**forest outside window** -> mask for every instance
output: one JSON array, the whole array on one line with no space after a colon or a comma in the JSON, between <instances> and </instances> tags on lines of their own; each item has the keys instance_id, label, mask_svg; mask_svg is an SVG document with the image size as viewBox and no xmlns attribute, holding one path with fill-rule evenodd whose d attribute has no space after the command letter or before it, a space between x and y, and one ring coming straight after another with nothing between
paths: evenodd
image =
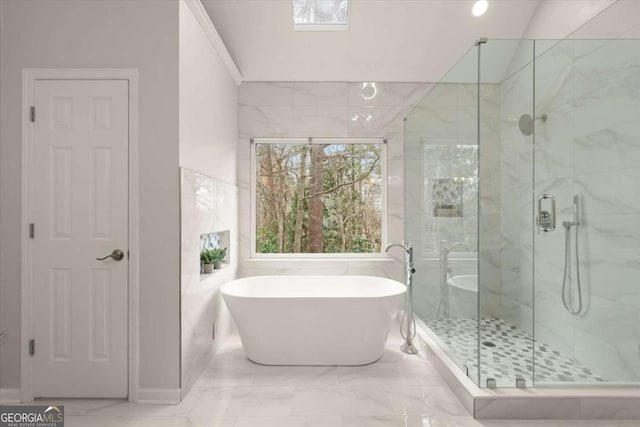
<instances>
[{"instance_id":1,"label":"forest outside window","mask_svg":"<svg viewBox=\"0 0 640 427\"><path fill-rule=\"evenodd\" d=\"M313 257L343 254L362 257L379 256L385 239L386 211L386 166L384 139L325 138L295 139L262 139L254 138L252 146L252 185L253 205L252 220L253 252L256 257L292 256Z\"/></svg>"}]
</instances>

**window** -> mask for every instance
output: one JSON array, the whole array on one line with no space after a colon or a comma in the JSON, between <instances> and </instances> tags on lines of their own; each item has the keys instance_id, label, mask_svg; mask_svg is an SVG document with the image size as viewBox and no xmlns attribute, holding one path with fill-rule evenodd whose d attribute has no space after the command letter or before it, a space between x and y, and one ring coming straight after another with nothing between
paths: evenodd
<instances>
[{"instance_id":1,"label":"window","mask_svg":"<svg viewBox=\"0 0 640 427\"><path fill-rule=\"evenodd\" d=\"M253 205L252 231L255 256L283 254L359 254L380 254L385 237L386 213L386 166L384 141L380 139L254 139L252 146L252 189Z\"/></svg>"},{"instance_id":2,"label":"window","mask_svg":"<svg viewBox=\"0 0 640 427\"><path fill-rule=\"evenodd\" d=\"M292 0L294 30L299 31L344 31L348 29L349 17L349 0Z\"/></svg>"}]
</instances>

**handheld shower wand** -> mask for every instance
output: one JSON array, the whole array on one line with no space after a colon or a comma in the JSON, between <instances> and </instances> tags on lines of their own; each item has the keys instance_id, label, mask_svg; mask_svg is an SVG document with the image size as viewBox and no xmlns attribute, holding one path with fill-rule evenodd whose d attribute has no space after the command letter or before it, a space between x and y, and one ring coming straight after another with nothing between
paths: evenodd
<instances>
[{"instance_id":1,"label":"handheld shower wand","mask_svg":"<svg viewBox=\"0 0 640 427\"><path fill-rule=\"evenodd\" d=\"M573 199L573 221L564 221L562 224L565 229L565 254L564 273L561 294L562 292L562 301L564 306L568 312L574 315L580 314L583 308L582 293L580 276L579 253L578 226L580 225L579 216L579 196L576 194ZM567 296L567 282L571 283L571 267L570 263L571 243L571 227L575 227L574 233L575 239L576 286L577 296L577 308L574 308L573 300L574 300L571 286L569 284L569 291Z\"/></svg>"},{"instance_id":2,"label":"handheld shower wand","mask_svg":"<svg viewBox=\"0 0 640 427\"><path fill-rule=\"evenodd\" d=\"M412 277L415 272L413 261L413 249L411 243L407 242L400 243L392 243L387 245L384 252L388 252L390 248L395 246L403 248L405 252L405 272L407 291L405 298L405 311L403 314L400 324L400 328L401 336L405 341L400 349L407 354L416 354L418 351L413 343L416 333L416 327L415 320L413 316L412 301Z\"/></svg>"}]
</instances>

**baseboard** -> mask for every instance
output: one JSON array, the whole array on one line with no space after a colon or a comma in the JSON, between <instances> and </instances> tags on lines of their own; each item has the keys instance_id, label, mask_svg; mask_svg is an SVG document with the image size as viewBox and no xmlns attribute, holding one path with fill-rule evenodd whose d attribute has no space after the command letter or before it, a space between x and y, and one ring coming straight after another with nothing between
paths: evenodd
<instances>
[{"instance_id":1,"label":"baseboard","mask_svg":"<svg viewBox=\"0 0 640 427\"><path fill-rule=\"evenodd\" d=\"M19 388L0 388L0 403L4 404L13 403L19 403L21 399L21 394Z\"/></svg>"},{"instance_id":2,"label":"baseboard","mask_svg":"<svg viewBox=\"0 0 640 427\"><path fill-rule=\"evenodd\" d=\"M141 388L138 388L135 402L143 404L178 404L180 401L181 392L180 388L172 389Z\"/></svg>"}]
</instances>

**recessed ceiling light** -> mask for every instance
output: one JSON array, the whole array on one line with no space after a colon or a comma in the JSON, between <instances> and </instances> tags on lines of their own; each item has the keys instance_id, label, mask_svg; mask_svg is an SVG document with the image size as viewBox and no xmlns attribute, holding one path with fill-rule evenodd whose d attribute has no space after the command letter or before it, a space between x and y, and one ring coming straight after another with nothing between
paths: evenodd
<instances>
[{"instance_id":1,"label":"recessed ceiling light","mask_svg":"<svg viewBox=\"0 0 640 427\"><path fill-rule=\"evenodd\" d=\"M473 15L477 17L481 16L487 11L488 7L488 0L477 0L474 5L472 11Z\"/></svg>"},{"instance_id":2,"label":"recessed ceiling light","mask_svg":"<svg viewBox=\"0 0 640 427\"><path fill-rule=\"evenodd\" d=\"M343 31L348 29L349 17L349 0L292 0L294 30L299 31Z\"/></svg>"}]
</instances>

